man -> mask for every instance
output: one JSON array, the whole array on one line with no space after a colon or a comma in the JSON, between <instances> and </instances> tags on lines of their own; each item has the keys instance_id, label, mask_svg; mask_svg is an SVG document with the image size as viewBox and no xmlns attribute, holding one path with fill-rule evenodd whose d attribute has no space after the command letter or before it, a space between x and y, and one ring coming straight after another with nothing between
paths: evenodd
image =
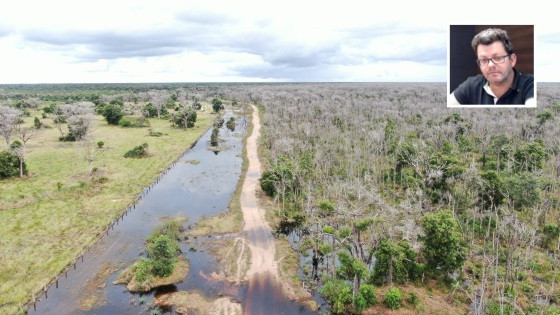
<instances>
[{"instance_id":1,"label":"man","mask_svg":"<svg viewBox=\"0 0 560 315\"><path fill-rule=\"evenodd\" d=\"M510 104L535 105L534 92L533 76L529 74L523 74L515 68L517 57L509 40L507 33L503 30L495 28L489 28L478 33L472 40L472 47L477 57L476 61L480 68L482 74L474 77L470 77L456 88L450 96L448 102L451 105L470 104L483 104L506 105Z\"/></svg>"}]
</instances>

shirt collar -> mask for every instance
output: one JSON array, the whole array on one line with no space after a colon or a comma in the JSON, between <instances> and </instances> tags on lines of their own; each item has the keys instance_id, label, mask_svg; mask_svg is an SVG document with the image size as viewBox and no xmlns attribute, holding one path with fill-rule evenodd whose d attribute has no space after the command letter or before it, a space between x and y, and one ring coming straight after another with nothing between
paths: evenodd
<instances>
[{"instance_id":1,"label":"shirt collar","mask_svg":"<svg viewBox=\"0 0 560 315\"><path fill-rule=\"evenodd\" d=\"M513 91L519 92L519 83L521 75L521 73L515 68L513 68L514 75L514 79L511 87L510 90L515 90ZM498 99L494 94L490 88L488 82L485 78L485 83L483 87L483 88L486 92L488 94L493 97L494 101L494 104L496 104L498 100ZM504 94L505 95L508 93Z\"/></svg>"}]
</instances>

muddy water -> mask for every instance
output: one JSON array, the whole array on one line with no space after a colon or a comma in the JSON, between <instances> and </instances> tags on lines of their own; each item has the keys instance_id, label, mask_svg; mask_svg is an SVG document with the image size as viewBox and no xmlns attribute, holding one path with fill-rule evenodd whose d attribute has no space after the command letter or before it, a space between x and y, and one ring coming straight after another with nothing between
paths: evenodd
<instances>
[{"instance_id":1,"label":"muddy water","mask_svg":"<svg viewBox=\"0 0 560 315\"><path fill-rule=\"evenodd\" d=\"M247 119L229 112L224 115L225 120L236 117L236 129L230 132L224 124L220 129L221 146L228 146L229 150L215 152L208 150L211 130L205 133L193 148L185 154L145 193L140 201L120 220L116 221L111 230L64 274L29 309L28 313L53 314L123 314L156 313L163 312L152 305L157 294L175 291L197 290L211 299L226 295L242 303L245 314L283 314L310 313L304 307L285 299L267 275L257 275L248 285L238 286L214 280L209 275L218 269L216 260L202 245L205 238L199 238L188 244L181 244L183 255L187 256L190 263L189 274L182 282L157 289L145 294L133 294L128 292L124 285L111 284L124 269L145 254L145 240L154 228L162 223L164 217L184 216L188 218L184 226L192 226L204 216L211 216L227 210L227 206L238 182L241 169L242 137L246 131ZM259 232L248 237L258 242ZM193 165L192 161L200 162Z\"/></svg>"},{"instance_id":2,"label":"muddy water","mask_svg":"<svg viewBox=\"0 0 560 315\"><path fill-rule=\"evenodd\" d=\"M243 313L247 315L260 314L284 314L288 315L293 314L316 314L316 312L312 312L306 307L297 303L288 301L284 296L281 288L271 274L267 273L260 273L253 276L249 283L248 289L245 295L243 309Z\"/></svg>"}]
</instances>

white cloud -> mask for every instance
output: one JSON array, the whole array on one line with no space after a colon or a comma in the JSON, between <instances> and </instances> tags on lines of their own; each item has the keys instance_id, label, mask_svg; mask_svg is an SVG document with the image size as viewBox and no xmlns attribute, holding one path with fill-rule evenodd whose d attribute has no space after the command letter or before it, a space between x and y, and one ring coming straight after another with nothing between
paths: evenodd
<instances>
[{"instance_id":1,"label":"white cloud","mask_svg":"<svg viewBox=\"0 0 560 315\"><path fill-rule=\"evenodd\" d=\"M446 81L447 28L449 24L536 24L537 37L536 66L537 80L554 81L559 65L553 57L560 53L552 10L540 10L537 5L527 7L523 1L510 1L498 10L493 7L491 20L475 5L464 5L459 9L452 9L436 1L406 1L372 2L349 0L334 5L324 1L284 1L280 2L254 1L114 1L102 0L87 2L62 0L40 1L23 0L11 2L0 13L1 83L30 82L141 82L176 81Z\"/></svg>"}]
</instances>

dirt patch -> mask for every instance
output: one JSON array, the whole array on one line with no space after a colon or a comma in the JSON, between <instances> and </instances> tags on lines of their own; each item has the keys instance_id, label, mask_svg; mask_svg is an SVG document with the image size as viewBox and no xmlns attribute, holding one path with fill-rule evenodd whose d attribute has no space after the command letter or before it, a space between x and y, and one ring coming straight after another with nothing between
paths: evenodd
<instances>
[{"instance_id":1,"label":"dirt patch","mask_svg":"<svg viewBox=\"0 0 560 315\"><path fill-rule=\"evenodd\" d=\"M81 293L77 303L78 309L84 311L89 311L95 308L101 307L106 304L106 302L103 296L104 289L107 284L106 280L108 276L117 271L120 268L109 263L105 263L97 274L86 283L85 288Z\"/></svg>"},{"instance_id":2,"label":"dirt patch","mask_svg":"<svg viewBox=\"0 0 560 315\"><path fill-rule=\"evenodd\" d=\"M154 302L158 307L171 307L175 308L175 312L179 314L186 314L190 312L195 312L198 314L220 314L229 315L242 314L242 307L240 303L229 298L224 297L214 300L208 300L205 296L198 292L183 291L164 294L157 296Z\"/></svg>"},{"instance_id":3,"label":"dirt patch","mask_svg":"<svg viewBox=\"0 0 560 315\"><path fill-rule=\"evenodd\" d=\"M138 263L134 264L121 273L113 283L114 284L126 284L127 289L131 292L147 292L157 287L173 284L181 281L188 275L189 265L185 258L180 258L175 267L172 274L170 276L162 278L153 276L147 276L145 281L141 282L136 280L136 267Z\"/></svg>"},{"instance_id":4,"label":"dirt patch","mask_svg":"<svg viewBox=\"0 0 560 315\"><path fill-rule=\"evenodd\" d=\"M213 275L215 278L237 284L239 284L247 280L246 276L245 276L250 264L251 256L250 258L251 253L248 247L247 240L243 237L236 237L232 239L215 241L208 244L212 246L211 251L216 257L220 265L219 273Z\"/></svg>"}]
</instances>

